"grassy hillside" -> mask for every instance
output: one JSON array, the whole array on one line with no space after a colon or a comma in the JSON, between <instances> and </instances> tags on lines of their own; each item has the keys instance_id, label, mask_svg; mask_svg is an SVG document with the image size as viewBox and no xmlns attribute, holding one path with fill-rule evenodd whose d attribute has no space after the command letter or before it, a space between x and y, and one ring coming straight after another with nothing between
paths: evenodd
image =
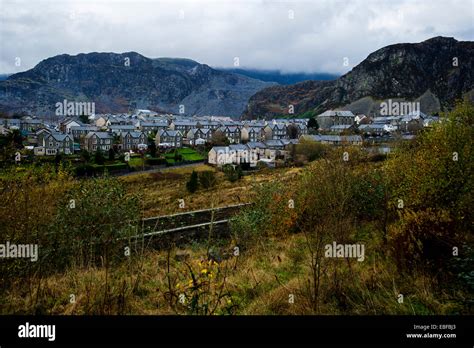
<instances>
[{"instance_id":1,"label":"grassy hillside","mask_svg":"<svg viewBox=\"0 0 474 348\"><path fill-rule=\"evenodd\" d=\"M92 314L195 314L202 315L259 314L473 314L474 277L472 273L473 239L472 232L474 107L464 102L432 129L425 132L415 141L403 144L384 161L378 161L359 148L343 147L327 151L303 168L268 169L230 183L222 172L215 172L217 180L215 186L190 193L185 188L192 171L215 171L207 166L170 169L162 173L133 175L127 177L74 180L62 166L56 171L44 166L31 173L15 169L2 176L0 223L7 241L39 243L41 260L34 263L28 260L3 260L0 265L2 273L0 303L1 313ZM232 220L230 238L221 238L211 229L199 240L162 244L160 248L145 240L117 243L115 239L121 236L126 240L141 229L140 218L240 202L254 202ZM363 258L328 256L326 247L333 243L364 245ZM180 209L178 199L184 199L185 207Z\"/></svg>"}]
</instances>

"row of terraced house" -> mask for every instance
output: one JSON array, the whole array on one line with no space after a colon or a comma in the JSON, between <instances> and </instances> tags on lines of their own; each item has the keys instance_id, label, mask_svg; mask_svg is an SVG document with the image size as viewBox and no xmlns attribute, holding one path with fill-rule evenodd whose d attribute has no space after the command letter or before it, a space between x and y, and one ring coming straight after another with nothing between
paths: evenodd
<instances>
[{"instance_id":1,"label":"row of terraced house","mask_svg":"<svg viewBox=\"0 0 474 348\"><path fill-rule=\"evenodd\" d=\"M122 151L134 151L146 148L149 136L153 136L158 148L178 148L184 146L196 146L212 143L214 139L227 139L229 145L253 143L271 143L280 140L293 140L308 135L307 119L286 119L237 121L225 116L214 116L184 117L177 115L160 115L143 109L135 114L113 114L90 116L88 124L81 123L77 118L65 119L55 125L47 125L42 120L30 117L19 119L0 119L0 134L17 128L28 140L36 155L54 155L58 153L71 154L82 149L92 152L99 150L106 152L112 148ZM355 130L362 135L382 135L397 131L408 132L428 126L439 119L420 113L400 116L370 117L363 115L354 115L351 111L337 110L329 110L315 117L321 130L328 131L332 134L350 133ZM314 140L338 144L340 140L329 137Z\"/></svg>"},{"instance_id":2,"label":"row of terraced house","mask_svg":"<svg viewBox=\"0 0 474 348\"><path fill-rule=\"evenodd\" d=\"M47 124L39 119L27 117L21 120L17 119L10 119L0 120L1 130L6 132L17 128L28 140L29 148L33 149L36 155L55 155L59 153L72 154L82 149L92 152L99 150L106 152L112 148L122 151L137 150L146 148L149 136L153 136L157 146L163 148L178 148L184 146L196 146L210 143L213 136L226 137L230 144L294 138L307 133L307 120L239 121L235 121L228 117L207 116L187 118L174 115L159 115L155 116L145 115L134 116L126 115L100 115L89 119L91 123L85 124L74 118L64 119L55 126Z\"/></svg>"}]
</instances>

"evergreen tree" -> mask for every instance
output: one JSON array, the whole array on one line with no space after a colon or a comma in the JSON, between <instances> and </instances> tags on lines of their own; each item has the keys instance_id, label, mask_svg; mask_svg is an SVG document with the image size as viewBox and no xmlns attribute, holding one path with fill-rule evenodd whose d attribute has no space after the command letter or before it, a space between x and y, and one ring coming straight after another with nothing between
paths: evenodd
<instances>
[{"instance_id":1,"label":"evergreen tree","mask_svg":"<svg viewBox=\"0 0 474 348\"><path fill-rule=\"evenodd\" d=\"M308 128L311 128L316 130L319 129L319 125L315 117L313 117L309 119L308 124L307 123Z\"/></svg>"},{"instance_id":2,"label":"evergreen tree","mask_svg":"<svg viewBox=\"0 0 474 348\"><path fill-rule=\"evenodd\" d=\"M85 124L89 124L89 117L83 113L83 114L80 115L79 118L80 121Z\"/></svg>"},{"instance_id":3,"label":"evergreen tree","mask_svg":"<svg viewBox=\"0 0 474 348\"><path fill-rule=\"evenodd\" d=\"M105 163L105 159L103 154L101 150L102 149L98 149L95 153L94 155L94 159L95 163L99 165L103 165Z\"/></svg>"},{"instance_id":4,"label":"evergreen tree","mask_svg":"<svg viewBox=\"0 0 474 348\"><path fill-rule=\"evenodd\" d=\"M113 161L115 158L115 151L112 146L109 150L108 157L109 155L109 160Z\"/></svg>"},{"instance_id":5,"label":"evergreen tree","mask_svg":"<svg viewBox=\"0 0 474 348\"><path fill-rule=\"evenodd\" d=\"M199 183L198 180L198 174L193 169L193 173L192 171L190 179L186 184L186 187L189 192L192 193L196 192L198 188Z\"/></svg>"}]
</instances>

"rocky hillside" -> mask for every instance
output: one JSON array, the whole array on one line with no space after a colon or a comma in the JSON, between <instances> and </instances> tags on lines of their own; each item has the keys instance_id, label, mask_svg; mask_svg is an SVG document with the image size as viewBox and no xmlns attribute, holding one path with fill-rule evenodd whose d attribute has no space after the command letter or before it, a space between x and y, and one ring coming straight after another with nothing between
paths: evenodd
<instances>
[{"instance_id":1,"label":"rocky hillside","mask_svg":"<svg viewBox=\"0 0 474 348\"><path fill-rule=\"evenodd\" d=\"M151 59L134 52L120 54L110 53L92 53L73 56L65 54L46 59L30 70L9 76L7 80L0 82L0 111L11 113L16 112L25 112L41 115L47 115L55 112L55 104L64 100L95 102L95 113L116 112L125 112L132 108L142 108L160 111L179 113L179 105L184 105L185 115L199 115L212 114L238 117L244 110L250 97L258 91L273 84L235 74L216 70L188 59L175 59L167 58Z\"/></svg>"},{"instance_id":2,"label":"rocky hillside","mask_svg":"<svg viewBox=\"0 0 474 348\"><path fill-rule=\"evenodd\" d=\"M372 114L378 112L380 101L390 98L394 100L419 101L423 112L436 112L452 105L456 99L468 94L472 98L474 94L474 42L461 42L452 38L436 37L420 43L412 44L398 44L385 47L374 52L348 73L333 81L315 82L310 81L287 86L274 86L260 91L251 98L247 109L243 114L242 118L270 118L278 115L287 114L289 105L294 105L295 115L312 110L320 112L330 108L344 107L354 112Z\"/></svg>"},{"instance_id":3,"label":"rocky hillside","mask_svg":"<svg viewBox=\"0 0 474 348\"><path fill-rule=\"evenodd\" d=\"M327 73L309 73L301 72L297 73L291 72L284 72L280 70L267 70L244 68L216 68L219 70L227 72L230 72L246 76L263 81L274 82L283 85L295 84L301 82L311 80L323 81L328 80L334 80L340 76L340 75L331 74Z\"/></svg>"}]
</instances>

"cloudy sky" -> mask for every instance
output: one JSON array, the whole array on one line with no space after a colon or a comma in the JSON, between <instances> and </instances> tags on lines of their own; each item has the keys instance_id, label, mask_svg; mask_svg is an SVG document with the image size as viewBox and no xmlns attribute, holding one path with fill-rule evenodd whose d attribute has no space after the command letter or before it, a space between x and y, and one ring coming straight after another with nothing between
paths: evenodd
<instances>
[{"instance_id":1,"label":"cloudy sky","mask_svg":"<svg viewBox=\"0 0 474 348\"><path fill-rule=\"evenodd\" d=\"M242 68L279 69L286 72L319 72L344 73L364 59L370 52L387 45L402 42L419 42L438 35L454 37L459 40L474 40L474 0L295 0L287 1L265 0L186 0L84 0L80 1L56 0L0 0L0 74L28 70L44 59L62 53L74 54L86 52L122 52L135 51L149 57L186 57L217 67L233 67L237 60Z\"/></svg>"}]
</instances>

